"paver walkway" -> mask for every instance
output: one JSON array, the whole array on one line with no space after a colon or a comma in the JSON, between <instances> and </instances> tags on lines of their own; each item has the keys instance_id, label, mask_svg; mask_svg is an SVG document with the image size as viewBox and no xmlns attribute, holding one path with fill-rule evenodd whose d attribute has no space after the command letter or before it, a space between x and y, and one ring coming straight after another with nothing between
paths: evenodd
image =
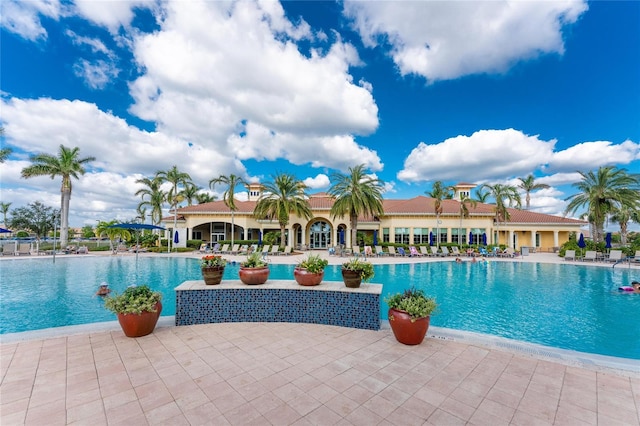
<instances>
[{"instance_id":1,"label":"paver walkway","mask_svg":"<svg viewBox=\"0 0 640 426\"><path fill-rule=\"evenodd\" d=\"M330 425L334 424L379 425L640 425L640 379L632 372L602 372L464 343L429 338L419 346L409 347L396 342L390 330L372 331L309 324L253 323L231 323L157 328L152 335L136 339L126 338L121 331L101 332L46 339L0 344L0 423L4 425L120 424L137 425L225 425Z\"/></svg>"}]
</instances>

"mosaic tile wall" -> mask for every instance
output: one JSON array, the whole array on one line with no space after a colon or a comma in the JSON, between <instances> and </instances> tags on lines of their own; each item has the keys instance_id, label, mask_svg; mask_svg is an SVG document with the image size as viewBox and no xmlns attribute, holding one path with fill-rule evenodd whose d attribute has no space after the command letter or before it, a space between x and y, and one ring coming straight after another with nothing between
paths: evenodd
<instances>
[{"instance_id":1,"label":"mosaic tile wall","mask_svg":"<svg viewBox=\"0 0 640 426\"><path fill-rule=\"evenodd\" d=\"M344 291L304 291L284 289L248 289L218 289L209 291L195 290L186 290L176 291L176 326L186 325L227 322L290 322L324 324L363 329L380 330L380 315L379 294L355 293Z\"/></svg>"}]
</instances>

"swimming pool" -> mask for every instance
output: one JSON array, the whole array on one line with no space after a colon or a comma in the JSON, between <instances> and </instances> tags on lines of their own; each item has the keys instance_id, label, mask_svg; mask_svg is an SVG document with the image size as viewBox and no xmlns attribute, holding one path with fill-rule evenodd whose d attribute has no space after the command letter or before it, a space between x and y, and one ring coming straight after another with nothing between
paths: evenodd
<instances>
[{"instance_id":1,"label":"swimming pool","mask_svg":"<svg viewBox=\"0 0 640 426\"><path fill-rule=\"evenodd\" d=\"M409 264L375 265L375 283L384 283L383 296L413 285L436 297L440 306L440 313L432 317L432 325L489 334L523 341L591 353L636 359L640 359L640 323L636 320L640 307L640 295L618 293L616 288L638 278L637 272L622 268L602 268L568 264L544 264L513 262L470 263L437 262ZM185 280L201 279L198 259L159 257L140 258L136 264L134 257L84 257L80 258L59 258L54 265L50 259L16 259L0 261L0 334L114 320L114 315L104 309L102 299L94 295L99 283L106 280L114 291L122 292L131 283L147 283L164 294L162 315L175 315L175 287ZM270 279L292 279L294 266L273 264ZM324 280L341 281L339 266L328 266ZM236 279L238 265L228 265L223 279ZM381 317L386 319L387 306L381 305Z\"/></svg>"}]
</instances>

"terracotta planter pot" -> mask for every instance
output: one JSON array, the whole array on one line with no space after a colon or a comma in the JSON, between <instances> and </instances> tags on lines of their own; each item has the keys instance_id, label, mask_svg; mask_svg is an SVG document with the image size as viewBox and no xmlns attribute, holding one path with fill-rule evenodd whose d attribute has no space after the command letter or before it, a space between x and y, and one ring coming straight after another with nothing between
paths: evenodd
<instances>
[{"instance_id":1,"label":"terracotta planter pot","mask_svg":"<svg viewBox=\"0 0 640 426\"><path fill-rule=\"evenodd\" d=\"M215 285L220 284L224 273L224 267L202 267L201 269L203 278L206 285Z\"/></svg>"},{"instance_id":2,"label":"terracotta planter pot","mask_svg":"<svg viewBox=\"0 0 640 426\"><path fill-rule=\"evenodd\" d=\"M342 274L343 280L347 288L359 288L362 280L360 272L346 269L342 268Z\"/></svg>"},{"instance_id":3,"label":"terracotta planter pot","mask_svg":"<svg viewBox=\"0 0 640 426\"><path fill-rule=\"evenodd\" d=\"M270 271L267 265L264 267L251 268L249 267L240 267L239 272L239 277L241 281L245 284L250 285L256 285L263 284L267 281Z\"/></svg>"},{"instance_id":4,"label":"terracotta planter pot","mask_svg":"<svg viewBox=\"0 0 640 426\"><path fill-rule=\"evenodd\" d=\"M157 312L144 312L140 314L117 314L118 320L124 333L128 337L140 337L152 333L156 325L162 310L162 304L159 302L155 305Z\"/></svg>"},{"instance_id":5,"label":"terracotta planter pot","mask_svg":"<svg viewBox=\"0 0 640 426\"><path fill-rule=\"evenodd\" d=\"M299 285L306 286L314 286L320 284L324 277L324 271L317 273L312 273L303 268L296 267L294 270L294 277L296 281Z\"/></svg>"},{"instance_id":6,"label":"terracotta planter pot","mask_svg":"<svg viewBox=\"0 0 640 426\"><path fill-rule=\"evenodd\" d=\"M430 322L430 316L418 319L412 322L409 314L403 311L393 309L389 309L388 314L389 323L396 338L399 342L408 345L415 345L419 344L423 341L428 329Z\"/></svg>"}]
</instances>

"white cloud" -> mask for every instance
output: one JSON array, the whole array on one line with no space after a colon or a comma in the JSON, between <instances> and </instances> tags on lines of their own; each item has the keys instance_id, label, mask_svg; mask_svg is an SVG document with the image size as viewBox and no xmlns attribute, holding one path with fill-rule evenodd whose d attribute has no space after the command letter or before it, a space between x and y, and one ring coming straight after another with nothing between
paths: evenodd
<instances>
[{"instance_id":1,"label":"white cloud","mask_svg":"<svg viewBox=\"0 0 640 426\"><path fill-rule=\"evenodd\" d=\"M96 38L87 37L81 36L70 30L68 30L64 33L71 39L72 43L78 46L88 46L93 53L98 53L103 54L111 58L115 57L114 52L108 48L106 46L102 41Z\"/></svg>"},{"instance_id":2,"label":"white cloud","mask_svg":"<svg viewBox=\"0 0 640 426\"><path fill-rule=\"evenodd\" d=\"M451 79L470 74L503 72L513 63L548 53L564 53L564 45L562 34L563 27L574 23L588 8L585 0L543 1L534 2L528 1L406 1L401 3L389 1L366 1L345 0L344 14L351 18L365 45L371 47L388 44L391 55L402 75L412 74L421 75L431 81Z\"/></svg>"},{"instance_id":3,"label":"white cloud","mask_svg":"<svg viewBox=\"0 0 640 426\"><path fill-rule=\"evenodd\" d=\"M319 174L314 177L310 177L303 180L303 182L308 188L313 189L322 189L330 187L330 182L329 177L325 174Z\"/></svg>"},{"instance_id":4,"label":"white cloud","mask_svg":"<svg viewBox=\"0 0 640 426\"><path fill-rule=\"evenodd\" d=\"M106 1L84 0L75 0L75 6L78 14L100 26L106 27L112 34L116 34L120 27L128 27L134 16L134 9L142 7L154 7L156 2L153 0L128 0Z\"/></svg>"},{"instance_id":5,"label":"white cloud","mask_svg":"<svg viewBox=\"0 0 640 426\"><path fill-rule=\"evenodd\" d=\"M478 131L469 136L457 136L436 144L428 145L422 142L405 158L404 167L398 174L398 179L408 182L418 182L434 180L451 180L475 182L514 176L524 176L546 164L552 157L555 140L545 141L513 129Z\"/></svg>"},{"instance_id":6,"label":"white cloud","mask_svg":"<svg viewBox=\"0 0 640 426\"><path fill-rule=\"evenodd\" d=\"M372 133L378 127L377 108L367 84L354 84L348 69L361 63L353 46L337 41L323 54L314 50L309 58L302 55L293 41L303 37L311 37L308 25L303 21L295 25L287 20L280 4L271 2L167 2L161 31L135 38L134 54L145 74L131 84L131 93L136 102L129 110L142 119L158 122L158 129L169 134L178 134L190 141L224 152L234 152L240 160L255 157L269 159L285 158L297 164L308 162L329 167L342 168L348 160L363 157L373 167L382 167L377 154L358 145L351 135ZM313 157L306 156L313 143Z\"/></svg>"},{"instance_id":7,"label":"white cloud","mask_svg":"<svg viewBox=\"0 0 640 426\"><path fill-rule=\"evenodd\" d=\"M92 89L102 89L110 82L117 77L120 71L114 64L103 60L98 60L91 62L85 59L80 59L73 65L74 74L85 81L85 84Z\"/></svg>"},{"instance_id":8,"label":"white cloud","mask_svg":"<svg viewBox=\"0 0 640 426\"><path fill-rule=\"evenodd\" d=\"M40 21L42 16L58 20L61 12L61 6L58 0L31 0L27 1L7 0L3 0L0 4L0 23L3 28L28 40L34 41L47 38L47 32Z\"/></svg>"},{"instance_id":9,"label":"white cloud","mask_svg":"<svg viewBox=\"0 0 640 426\"><path fill-rule=\"evenodd\" d=\"M548 171L554 171L565 172L579 170L590 170L595 169L601 166L614 165L619 166L631 163L632 161L640 159L640 143L635 143L629 140L619 144L615 144L609 141L605 141L585 142L574 145L566 149L553 154L552 158L549 163Z\"/></svg>"}]
</instances>

